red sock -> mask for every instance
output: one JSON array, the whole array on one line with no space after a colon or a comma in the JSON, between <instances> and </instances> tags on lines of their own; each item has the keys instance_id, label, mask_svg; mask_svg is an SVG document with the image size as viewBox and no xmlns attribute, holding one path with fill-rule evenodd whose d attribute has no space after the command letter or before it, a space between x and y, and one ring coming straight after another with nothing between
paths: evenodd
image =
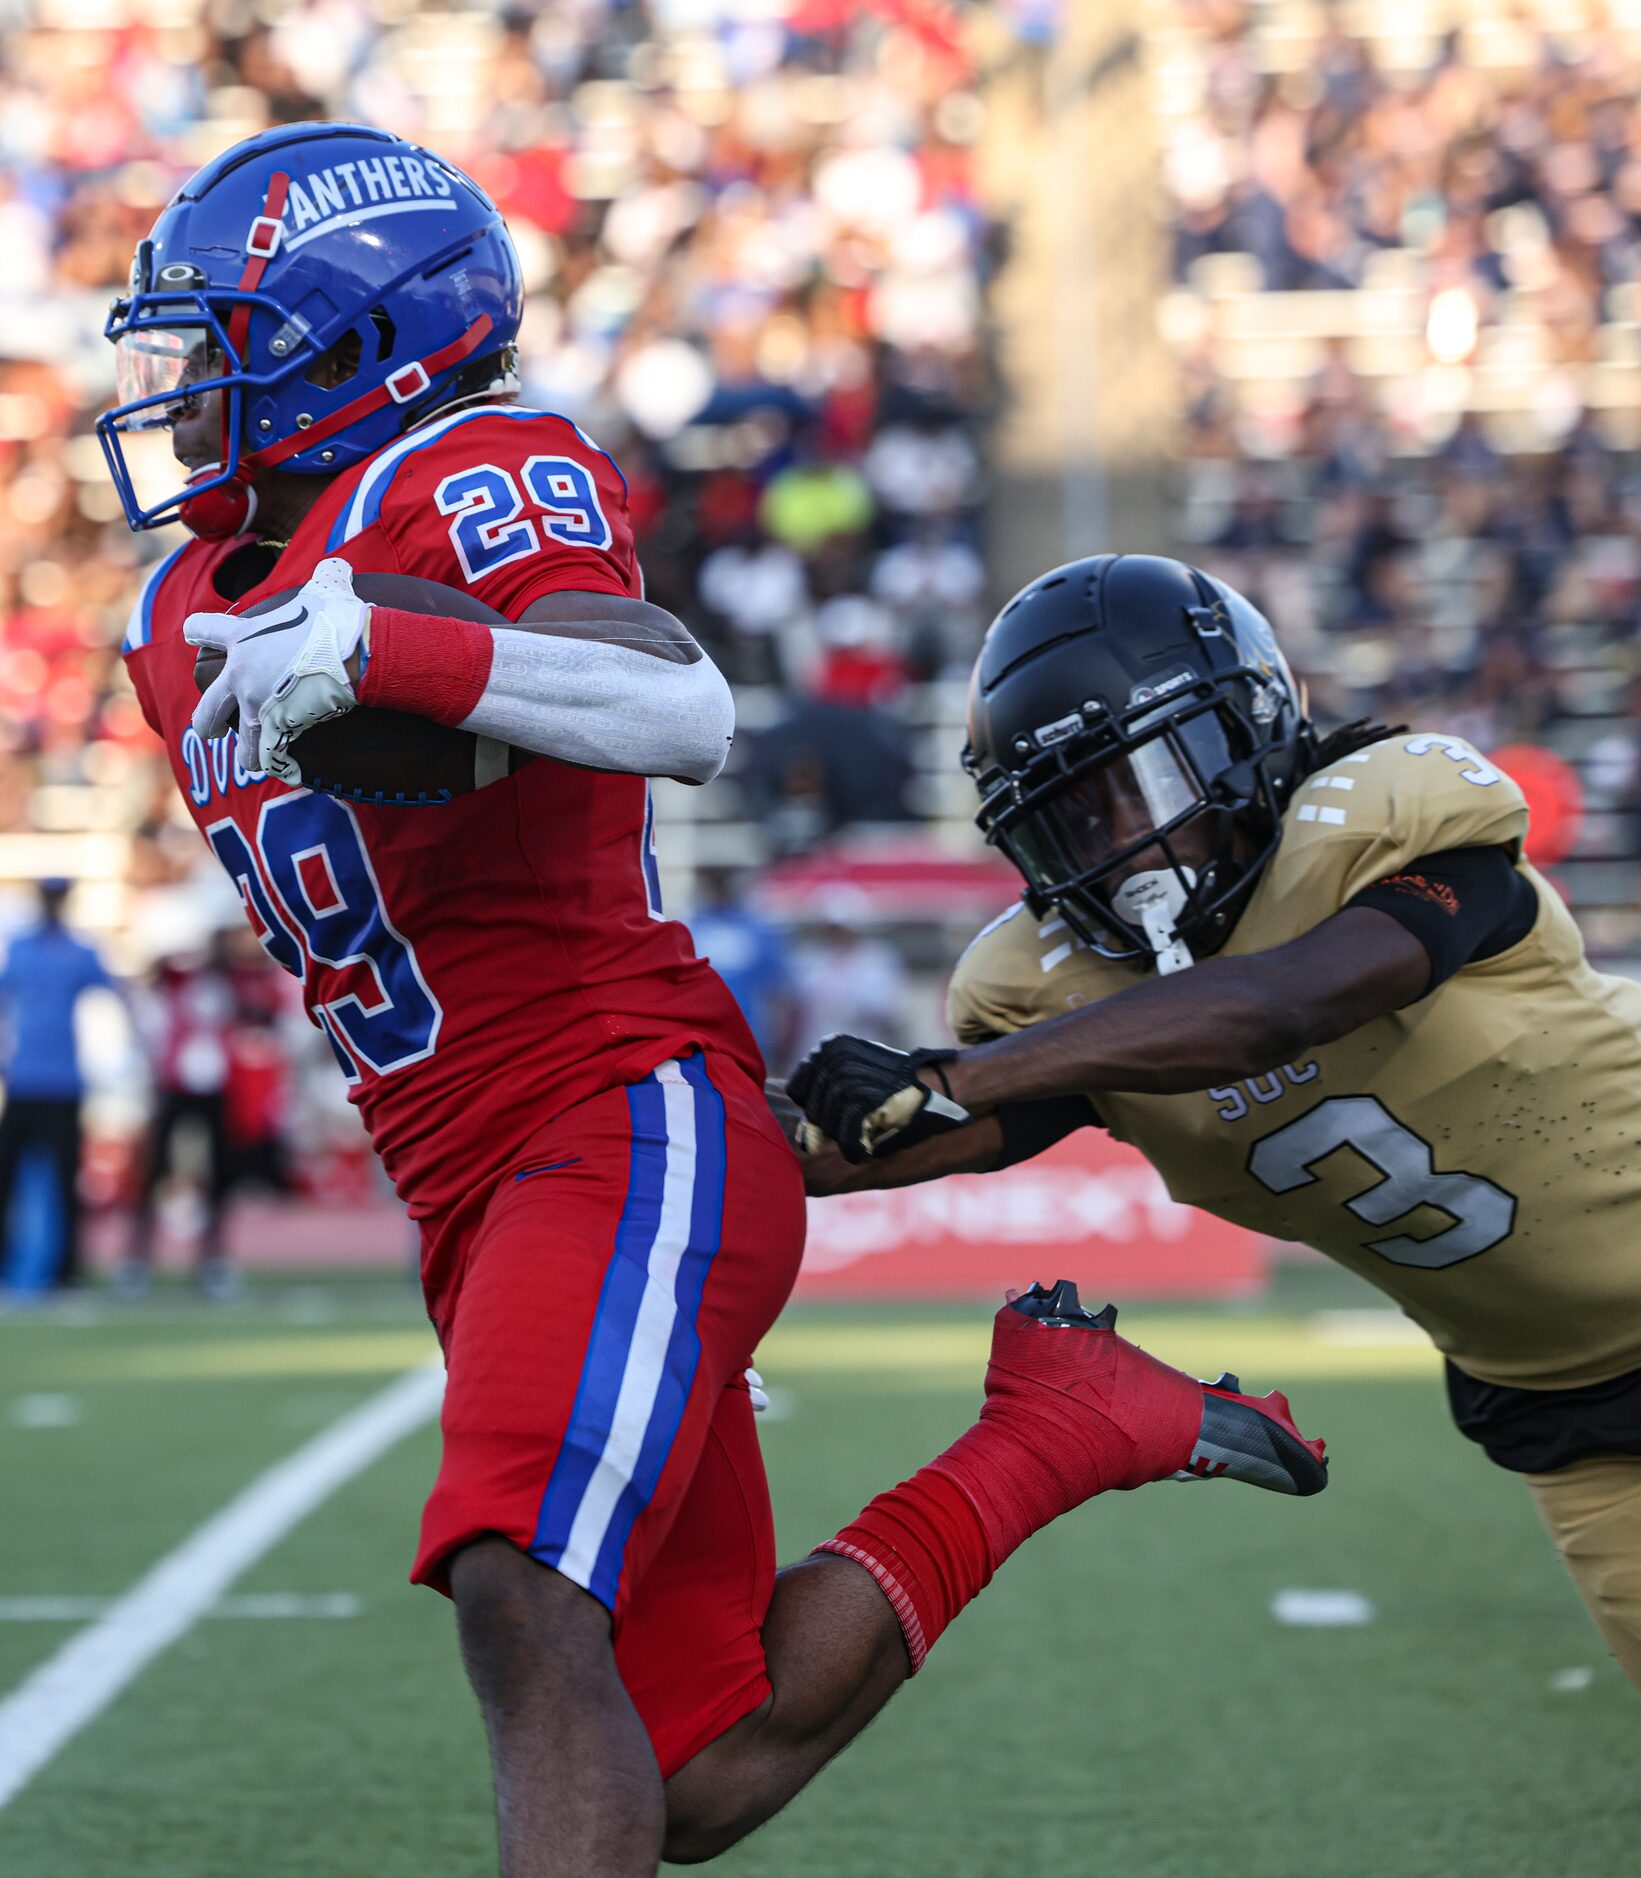
<instances>
[{"instance_id":1,"label":"red sock","mask_svg":"<svg viewBox=\"0 0 1641 1878\"><path fill-rule=\"evenodd\" d=\"M816 1551L846 1557L870 1571L887 1597L901 1626L913 1675L919 1670L929 1648L960 1610L991 1580L996 1564L981 1516L960 1486L934 1463L872 1501L856 1519Z\"/></svg>"},{"instance_id":2,"label":"red sock","mask_svg":"<svg viewBox=\"0 0 1641 1878\"><path fill-rule=\"evenodd\" d=\"M1167 1477L1187 1464L1201 1423L1202 1389L1195 1380L1147 1355L1115 1333L1051 1328L1006 1308L998 1317L980 1420L941 1455L903 1484L881 1495L820 1551L850 1558L872 1572L897 1612L915 1674L932 1643L1025 1538L1090 1497Z\"/></svg>"}]
</instances>

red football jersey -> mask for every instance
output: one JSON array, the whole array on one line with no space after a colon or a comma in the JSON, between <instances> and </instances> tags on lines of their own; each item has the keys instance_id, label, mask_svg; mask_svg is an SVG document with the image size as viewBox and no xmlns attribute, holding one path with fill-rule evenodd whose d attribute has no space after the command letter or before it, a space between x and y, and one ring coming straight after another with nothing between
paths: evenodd
<instances>
[{"instance_id":1,"label":"red football jersey","mask_svg":"<svg viewBox=\"0 0 1641 1878\"><path fill-rule=\"evenodd\" d=\"M402 572L466 589L514 619L542 594L569 589L639 595L642 588L619 470L567 419L496 405L433 419L329 484L261 585L228 600L213 578L245 543L187 542L148 577L123 646L135 688L203 834L237 885L253 928L271 957L303 980L309 1016L325 1030L384 1163L415 1218L442 1211L502 1166L547 1119L595 1093L636 1079L693 1045L716 1048L762 1079L760 1054L730 993L660 906L649 786L642 777L590 772L538 757L507 778L438 806L358 806L244 770L233 733L206 743L189 726L198 695L182 624L190 612L235 610L302 583L329 553L364 571Z\"/></svg>"}]
</instances>

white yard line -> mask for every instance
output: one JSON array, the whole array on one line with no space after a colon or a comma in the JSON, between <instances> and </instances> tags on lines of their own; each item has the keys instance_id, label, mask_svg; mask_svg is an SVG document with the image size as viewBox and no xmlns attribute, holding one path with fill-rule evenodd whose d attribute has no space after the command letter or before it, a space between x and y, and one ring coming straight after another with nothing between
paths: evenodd
<instances>
[{"instance_id":1,"label":"white yard line","mask_svg":"<svg viewBox=\"0 0 1641 1878\"><path fill-rule=\"evenodd\" d=\"M1291 1588L1278 1591L1271 1599L1271 1612L1278 1622L1296 1627L1356 1627L1371 1624L1376 1618L1375 1606L1363 1593L1349 1589L1309 1589Z\"/></svg>"},{"instance_id":2,"label":"white yard line","mask_svg":"<svg viewBox=\"0 0 1641 1878\"><path fill-rule=\"evenodd\" d=\"M359 1616L362 1607L360 1599L352 1593L320 1594L268 1593L231 1596L221 1599L202 1615L211 1618L242 1619L339 1619ZM0 1623L85 1623L107 1616L117 1601L108 1597L43 1595L39 1596L0 1597Z\"/></svg>"},{"instance_id":3,"label":"white yard line","mask_svg":"<svg viewBox=\"0 0 1641 1878\"><path fill-rule=\"evenodd\" d=\"M262 1475L155 1566L97 1621L78 1633L0 1703L0 1808L4 1807L159 1654L189 1631L236 1579L324 1501L437 1412L443 1389L443 1369L428 1365L405 1374Z\"/></svg>"}]
</instances>

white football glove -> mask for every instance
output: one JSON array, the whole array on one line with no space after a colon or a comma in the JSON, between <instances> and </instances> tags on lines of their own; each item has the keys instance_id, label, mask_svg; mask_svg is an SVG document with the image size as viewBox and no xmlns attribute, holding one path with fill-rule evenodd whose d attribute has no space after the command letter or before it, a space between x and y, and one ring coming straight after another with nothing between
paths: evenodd
<instances>
[{"instance_id":1,"label":"white football glove","mask_svg":"<svg viewBox=\"0 0 1641 1878\"><path fill-rule=\"evenodd\" d=\"M371 609L354 594L350 564L339 558L321 560L306 584L276 611L254 615L195 613L184 622L184 638L190 645L218 650L226 656L223 670L201 697L191 720L202 739L223 735L238 713L241 761L251 770L266 770L288 784L299 784L303 777L289 747L312 726L353 709L358 702L345 665L358 646Z\"/></svg>"}]
</instances>

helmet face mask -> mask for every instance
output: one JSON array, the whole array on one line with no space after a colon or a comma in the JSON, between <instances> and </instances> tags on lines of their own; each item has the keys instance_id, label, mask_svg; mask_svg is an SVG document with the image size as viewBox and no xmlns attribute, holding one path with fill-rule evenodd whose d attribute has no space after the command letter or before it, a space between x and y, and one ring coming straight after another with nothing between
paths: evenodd
<instances>
[{"instance_id":1,"label":"helmet face mask","mask_svg":"<svg viewBox=\"0 0 1641 1878\"><path fill-rule=\"evenodd\" d=\"M129 525L140 530L172 520L183 501L231 481L240 467L244 429L244 390L247 383L268 384L268 377L254 381L243 369L217 310L201 291L136 295L114 305L104 331L116 347L116 407L99 418L95 429ZM213 392L220 394L222 419L216 473L195 479L162 502L144 508L123 448L125 435L175 429L178 420L195 412ZM242 299L266 303L266 295L242 295Z\"/></svg>"},{"instance_id":2,"label":"helmet face mask","mask_svg":"<svg viewBox=\"0 0 1641 1878\"><path fill-rule=\"evenodd\" d=\"M361 461L434 409L476 357L510 352L518 327L523 290L516 255L496 206L461 172L421 148L365 126L321 123L266 132L227 152L185 184L138 248L127 292L114 302L104 331L116 348L117 405L99 419L96 430L130 526L141 530L173 519L201 494L275 466L296 475L332 475ZM134 433L174 427L214 393L220 394L220 431L210 439L207 466L163 500L145 505L137 492L124 441ZM316 370L319 361L351 342L356 365L346 372Z\"/></svg>"},{"instance_id":3,"label":"helmet face mask","mask_svg":"<svg viewBox=\"0 0 1641 1878\"><path fill-rule=\"evenodd\" d=\"M1105 555L1043 577L1000 614L977 667L967 762L982 797L978 826L1021 872L1034 911L1057 910L1083 942L1106 958L1153 961L1161 971L1176 970L1222 945L1276 845L1288 793L1300 775L1307 732L1291 678L1264 621L1241 597L1180 563ZM1123 581L1107 582L1110 567L1127 565Z\"/></svg>"}]
</instances>

